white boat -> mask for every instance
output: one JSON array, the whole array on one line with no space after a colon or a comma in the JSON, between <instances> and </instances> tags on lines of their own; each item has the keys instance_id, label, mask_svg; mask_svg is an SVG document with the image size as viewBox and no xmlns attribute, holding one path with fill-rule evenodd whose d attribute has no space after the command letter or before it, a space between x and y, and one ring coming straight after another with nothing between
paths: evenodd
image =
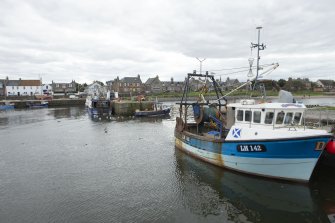
<instances>
[{"instance_id":1,"label":"white boat","mask_svg":"<svg viewBox=\"0 0 335 223\"><path fill-rule=\"evenodd\" d=\"M112 105L111 100L103 98L94 97L88 96L86 99L85 105L88 113L91 118L103 118L101 117L111 118L112 114Z\"/></svg>"}]
</instances>

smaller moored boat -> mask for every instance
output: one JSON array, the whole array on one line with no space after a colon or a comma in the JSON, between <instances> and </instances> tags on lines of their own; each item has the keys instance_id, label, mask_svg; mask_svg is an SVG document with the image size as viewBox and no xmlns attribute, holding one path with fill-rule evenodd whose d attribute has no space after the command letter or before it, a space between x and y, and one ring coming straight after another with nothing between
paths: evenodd
<instances>
[{"instance_id":1,"label":"smaller moored boat","mask_svg":"<svg viewBox=\"0 0 335 223\"><path fill-rule=\"evenodd\" d=\"M155 102L153 105L153 109L151 110L139 110L137 109L134 114L135 117L149 117L166 116L170 114L170 112L171 108L167 106L162 104L162 103Z\"/></svg>"},{"instance_id":2,"label":"smaller moored boat","mask_svg":"<svg viewBox=\"0 0 335 223\"><path fill-rule=\"evenodd\" d=\"M41 101L39 102L28 102L27 105L28 108L48 108L48 102L46 101Z\"/></svg>"},{"instance_id":3,"label":"smaller moored boat","mask_svg":"<svg viewBox=\"0 0 335 223\"><path fill-rule=\"evenodd\" d=\"M14 104L13 103L5 102L0 102L0 111L13 110L14 108Z\"/></svg>"}]
</instances>

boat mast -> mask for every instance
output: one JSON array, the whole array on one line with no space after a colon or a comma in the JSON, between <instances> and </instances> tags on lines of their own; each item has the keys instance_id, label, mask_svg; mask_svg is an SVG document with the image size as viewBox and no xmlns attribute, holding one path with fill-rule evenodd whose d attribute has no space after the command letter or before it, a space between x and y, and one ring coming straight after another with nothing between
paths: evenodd
<instances>
[{"instance_id":1,"label":"boat mast","mask_svg":"<svg viewBox=\"0 0 335 223\"><path fill-rule=\"evenodd\" d=\"M252 93L255 89L260 68L259 67L259 62L260 58L259 53L260 50L264 50L266 47L266 45L262 44L264 43L260 44L260 30L263 28L260 26L255 28L258 30L258 42L257 44L251 43L251 48L257 48L257 61L256 76L254 84L252 90L251 95L252 97Z\"/></svg>"}]
</instances>

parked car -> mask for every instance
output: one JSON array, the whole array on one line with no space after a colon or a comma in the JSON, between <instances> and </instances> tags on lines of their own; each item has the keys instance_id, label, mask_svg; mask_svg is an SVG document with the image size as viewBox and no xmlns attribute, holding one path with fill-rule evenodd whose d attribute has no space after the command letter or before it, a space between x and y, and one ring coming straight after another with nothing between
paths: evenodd
<instances>
[{"instance_id":1,"label":"parked car","mask_svg":"<svg viewBox=\"0 0 335 223\"><path fill-rule=\"evenodd\" d=\"M79 97L75 95L69 95L69 99L78 99Z\"/></svg>"}]
</instances>

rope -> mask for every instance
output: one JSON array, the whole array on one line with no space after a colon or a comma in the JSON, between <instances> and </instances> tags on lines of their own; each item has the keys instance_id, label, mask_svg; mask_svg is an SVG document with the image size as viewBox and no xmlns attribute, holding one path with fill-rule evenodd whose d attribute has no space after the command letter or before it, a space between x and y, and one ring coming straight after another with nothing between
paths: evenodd
<instances>
[{"instance_id":1,"label":"rope","mask_svg":"<svg viewBox=\"0 0 335 223\"><path fill-rule=\"evenodd\" d=\"M256 77L252 79L243 84L229 92L225 95L215 100L217 101L221 100L232 93L241 88L250 83L254 80L256 79ZM277 62L272 68L267 70L260 74L258 78L262 78L266 75L268 75L276 69L279 65ZM213 104L215 103L210 103Z\"/></svg>"}]
</instances>

